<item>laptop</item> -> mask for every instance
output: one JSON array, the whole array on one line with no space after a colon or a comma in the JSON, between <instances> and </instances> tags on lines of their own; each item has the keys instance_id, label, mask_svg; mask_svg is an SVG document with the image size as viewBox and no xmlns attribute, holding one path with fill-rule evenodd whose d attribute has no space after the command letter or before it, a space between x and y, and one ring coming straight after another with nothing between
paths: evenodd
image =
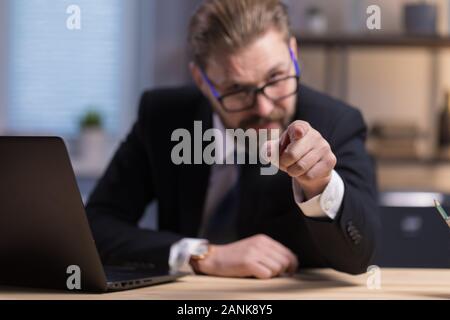
<instances>
[{"instance_id":1,"label":"laptop","mask_svg":"<svg viewBox=\"0 0 450 320\"><path fill-rule=\"evenodd\" d=\"M0 137L0 285L98 292L116 291L135 288L173 281L186 274L180 273L172 273L166 268L162 269L153 265L103 266L90 229L82 200L64 141L56 137Z\"/></svg>"}]
</instances>

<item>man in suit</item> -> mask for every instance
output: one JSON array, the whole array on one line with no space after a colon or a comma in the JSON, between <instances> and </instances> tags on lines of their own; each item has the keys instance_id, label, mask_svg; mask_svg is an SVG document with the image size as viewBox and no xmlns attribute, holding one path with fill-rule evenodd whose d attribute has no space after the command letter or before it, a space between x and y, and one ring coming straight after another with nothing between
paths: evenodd
<instances>
[{"instance_id":1,"label":"man in suit","mask_svg":"<svg viewBox=\"0 0 450 320\"><path fill-rule=\"evenodd\" d=\"M365 272L374 253L378 218L374 170L365 148L366 127L360 113L347 105L299 84L300 69L297 60L297 43L290 33L287 9L279 0L205 0L193 16L189 31L189 43L193 57L190 67L196 87L165 89L146 92L141 100L138 118L126 140L122 143L89 200L87 212L100 254L105 263L154 263L180 270L189 266L197 273L219 276L268 278L310 267L328 267L354 274ZM280 140L270 142L268 149L280 151L277 166L281 169L276 175L261 175L261 164L193 164L189 160L181 164L174 164L172 153L177 144L172 133L181 128L195 137L195 121L200 121L204 130L214 128L228 136L225 129L266 130L281 130ZM139 229L138 223L149 203L155 200L158 204L158 230ZM216 158L230 156L218 149Z\"/></svg>"}]
</instances>

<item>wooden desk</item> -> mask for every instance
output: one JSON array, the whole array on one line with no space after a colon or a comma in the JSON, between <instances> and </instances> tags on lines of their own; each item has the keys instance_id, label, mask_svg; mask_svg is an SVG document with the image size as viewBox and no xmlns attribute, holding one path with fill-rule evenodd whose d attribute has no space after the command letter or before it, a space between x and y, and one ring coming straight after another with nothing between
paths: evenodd
<instances>
[{"instance_id":1,"label":"wooden desk","mask_svg":"<svg viewBox=\"0 0 450 320\"><path fill-rule=\"evenodd\" d=\"M287 299L390 299L450 299L450 270L418 269L381 269L381 290L369 290L366 286L368 275L353 276L340 273L330 270L307 270L293 278L279 278L268 280L244 279L232 279L198 276L188 276L172 283L121 292L95 295L91 294L78 294L19 288L10 288L0 287L0 299L56 299L69 300L84 299L107 300L137 299L156 300L160 299L169 300L194 300L198 299L209 300L227 300L266 299L270 300Z\"/></svg>"}]
</instances>

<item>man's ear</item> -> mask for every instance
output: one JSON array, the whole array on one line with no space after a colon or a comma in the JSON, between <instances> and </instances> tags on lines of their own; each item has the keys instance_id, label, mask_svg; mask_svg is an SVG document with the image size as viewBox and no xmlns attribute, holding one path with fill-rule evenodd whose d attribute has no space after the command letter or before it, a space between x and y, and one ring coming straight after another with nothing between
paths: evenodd
<instances>
[{"instance_id":1,"label":"man's ear","mask_svg":"<svg viewBox=\"0 0 450 320\"><path fill-rule=\"evenodd\" d=\"M192 62L189 63L189 67L191 74L192 78L197 87L206 95L207 94L205 85L204 84L204 80L202 76L200 68L198 67L196 63Z\"/></svg>"},{"instance_id":2,"label":"man's ear","mask_svg":"<svg viewBox=\"0 0 450 320\"><path fill-rule=\"evenodd\" d=\"M295 37L291 37L289 41L289 43L290 47L294 54L297 59L298 59L298 48L297 39Z\"/></svg>"}]
</instances>

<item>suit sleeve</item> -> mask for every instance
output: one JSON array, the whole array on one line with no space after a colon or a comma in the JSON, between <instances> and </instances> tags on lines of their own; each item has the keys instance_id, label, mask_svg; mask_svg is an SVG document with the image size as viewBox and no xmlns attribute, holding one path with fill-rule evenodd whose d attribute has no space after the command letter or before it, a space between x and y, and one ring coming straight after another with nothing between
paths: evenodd
<instances>
[{"instance_id":1,"label":"suit sleeve","mask_svg":"<svg viewBox=\"0 0 450 320\"><path fill-rule=\"evenodd\" d=\"M126 139L121 144L114 156L105 173L98 183L90 197L86 209L91 228L103 263L108 264L137 263L150 263L163 267L167 267L171 245L183 237L171 232L145 230L138 228L138 222L144 213L147 206L156 197L152 184L152 175L150 162L144 141L143 118L145 97L143 97L140 108L139 117Z\"/></svg>"},{"instance_id":2,"label":"suit sleeve","mask_svg":"<svg viewBox=\"0 0 450 320\"><path fill-rule=\"evenodd\" d=\"M325 219L315 219L307 218L307 224L315 243L327 265L341 271L353 274L365 273L373 257L377 241L376 236L379 225L379 217L377 199L376 182L373 163L365 148L365 141L367 130L363 119L359 111L352 110L347 112L339 119L331 133L329 140L337 159L336 171L344 181L345 191L341 207L335 220Z\"/></svg>"}]
</instances>

